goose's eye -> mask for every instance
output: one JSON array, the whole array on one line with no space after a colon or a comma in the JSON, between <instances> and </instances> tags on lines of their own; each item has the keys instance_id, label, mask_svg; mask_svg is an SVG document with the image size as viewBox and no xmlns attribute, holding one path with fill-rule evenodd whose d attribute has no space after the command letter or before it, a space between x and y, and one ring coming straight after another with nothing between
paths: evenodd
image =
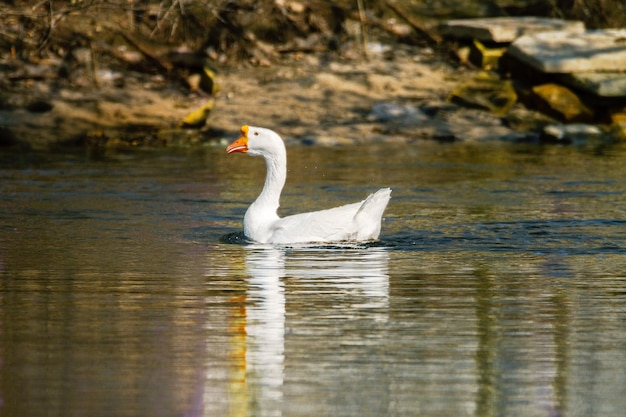
<instances>
[{"instance_id":1,"label":"goose's eye","mask_svg":"<svg viewBox=\"0 0 626 417\"><path fill-rule=\"evenodd\" d=\"M255 135L253 136L257 136L260 134L257 132L252 133Z\"/></svg>"}]
</instances>

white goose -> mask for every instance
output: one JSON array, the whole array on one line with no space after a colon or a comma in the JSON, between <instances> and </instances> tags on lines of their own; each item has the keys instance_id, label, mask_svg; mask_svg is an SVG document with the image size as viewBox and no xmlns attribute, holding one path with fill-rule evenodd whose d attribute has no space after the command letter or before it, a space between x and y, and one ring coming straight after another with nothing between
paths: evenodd
<instances>
[{"instance_id":1,"label":"white goose","mask_svg":"<svg viewBox=\"0 0 626 417\"><path fill-rule=\"evenodd\" d=\"M382 188L370 195L363 201L325 210L305 213L280 218L277 213L281 192L286 180L287 167L285 146L281 137L272 130L245 125L241 129L242 136L227 147L227 153L243 152L253 156L264 156L267 167L267 174L262 192L246 211L244 218L244 233L246 237L259 243L270 243L281 244L348 241L364 241L377 239L380 233L382 215L389 201L391 192L391 188Z\"/></svg>"}]
</instances>

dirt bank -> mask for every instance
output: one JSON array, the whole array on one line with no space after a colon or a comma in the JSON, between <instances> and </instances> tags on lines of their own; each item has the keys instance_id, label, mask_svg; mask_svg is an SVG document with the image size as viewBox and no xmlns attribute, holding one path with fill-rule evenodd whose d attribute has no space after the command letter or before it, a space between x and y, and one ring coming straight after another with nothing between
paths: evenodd
<instances>
[{"instance_id":1,"label":"dirt bank","mask_svg":"<svg viewBox=\"0 0 626 417\"><path fill-rule=\"evenodd\" d=\"M55 87L54 83L36 80L5 93L5 106L0 111L0 122L4 128L4 144L20 144L39 149L54 146L79 145L113 147L147 145L155 146L182 145L232 138L243 123L274 128L289 140L315 144L331 144L383 140L411 141L423 139L448 140L475 140L514 138L523 135L506 126L502 119L483 111L458 107L448 102L447 97L459 79L470 75L467 69L453 67L440 59L430 48L376 44L368 61L359 57L329 60L322 54L295 55L270 66L246 67L222 71L215 77L220 89L214 98L215 105L203 127L199 129L188 129L177 126L187 114L213 98L199 91L190 92L188 87L156 75L125 72L123 85L116 85L115 74L110 79L100 79L98 88L74 86Z\"/></svg>"},{"instance_id":2,"label":"dirt bank","mask_svg":"<svg viewBox=\"0 0 626 417\"><path fill-rule=\"evenodd\" d=\"M53 9L50 1L31 8L26 2L18 1L0 7L4 29L0 37L4 52L0 53L0 146L38 149L65 146L117 147L186 145L232 139L242 124L267 126L280 132L287 140L319 144L348 143L377 140L477 140L500 139L525 140L527 125L518 129L518 120L534 120L534 115L518 104L504 117L451 104L447 98L458 82L471 77L476 72L449 59L450 49L444 48L422 27L417 15L405 13L397 2L378 3L380 10L356 10L356 2L245 1L217 1L212 8L163 10L155 7L159 2L131 3L136 7L123 14L120 8L107 8L104 2L64 5ZM213 107L207 119L191 127L181 122L189 114L208 105ZM219 90L202 84L208 68L219 69L208 80L219 84ZM411 16L409 24L391 15L400 11L400 15Z\"/></svg>"}]
</instances>

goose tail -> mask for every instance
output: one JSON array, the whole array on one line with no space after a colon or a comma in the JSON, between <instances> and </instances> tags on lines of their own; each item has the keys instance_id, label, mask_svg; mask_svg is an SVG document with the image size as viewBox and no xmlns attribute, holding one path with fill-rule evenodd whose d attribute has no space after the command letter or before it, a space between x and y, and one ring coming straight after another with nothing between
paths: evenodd
<instances>
[{"instance_id":1,"label":"goose tail","mask_svg":"<svg viewBox=\"0 0 626 417\"><path fill-rule=\"evenodd\" d=\"M391 188L382 188L377 191L369 195L363 202L355 215L355 220L358 225L359 234L358 239L361 240L376 239L380 235L382 216L391 196Z\"/></svg>"}]
</instances>

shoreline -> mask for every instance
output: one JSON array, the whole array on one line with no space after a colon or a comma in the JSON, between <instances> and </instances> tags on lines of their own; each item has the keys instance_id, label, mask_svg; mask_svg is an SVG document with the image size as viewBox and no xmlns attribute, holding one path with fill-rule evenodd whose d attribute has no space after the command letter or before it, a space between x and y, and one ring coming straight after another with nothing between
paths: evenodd
<instances>
[{"instance_id":1,"label":"shoreline","mask_svg":"<svg viewBox=\"0 0 626 417\"><path fill-rule=\"evenodd\" d=\"M454 105L447 98L459 81L479 71L461 67L455 69L429 48L377 44L379 52L370 52L370 59L329 59L321 53L287 57L272 65L223 70L215 76L219 91L214 98L215 104L204 126L198 129L181 128L177 125L189 113L212 98L204 92L190 91L182 83L159 76L127 71L116 76L125 78L122 86L100 80L98 88L89 87L89 80L82 80L83 86L61 85L53 79L32 80L27 88L16 87L5 93L5 106L0 110L1 142L5 145L37 150L80 146L110 148L153 146L191 145L220 140L236 135L241 125L246 124L268 127L279 132L287 141L326 146L374 141L412 142L416 140L471 141L524 136L503 124L500 117L483 110Z\"/></svg>"}]
</instances>

